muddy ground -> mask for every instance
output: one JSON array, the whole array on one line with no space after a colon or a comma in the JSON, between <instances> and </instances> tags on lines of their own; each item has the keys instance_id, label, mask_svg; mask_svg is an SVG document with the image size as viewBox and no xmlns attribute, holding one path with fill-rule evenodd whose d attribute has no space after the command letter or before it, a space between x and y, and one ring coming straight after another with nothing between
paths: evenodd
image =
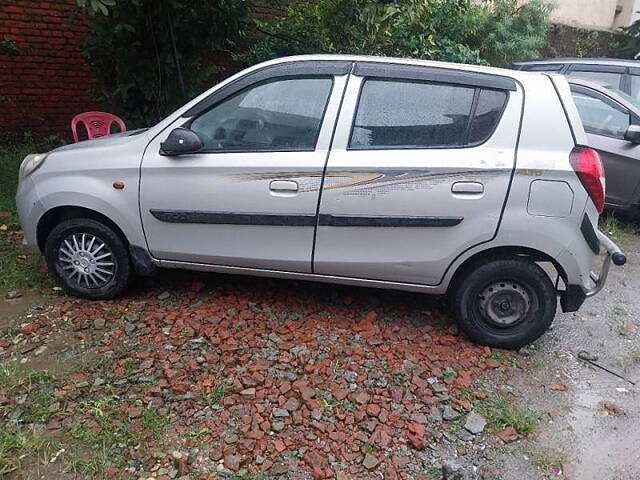
<instances>
[{"instance_id":1,"label":"muddy ground","mask_svg":"<svg viewBox=\"0 0 640 480\"><path fill-rule=\"evenodd\" d=\"M559 314L552 330L535 344L516 353L477 347L459 336L447 312L438 301L420 295L284 281L174 272L136 283L124 298L108 302L87 302L56 294L46 296L26 290L16 299L0 300L0 430L0 474L10 478L217 478L244 479L289 478L526 479L565 478L582 479L640 479L640 415L638 387L630 382L640 382L640 236L615 232L630 258L628 266L613 269L606 289L575 314ZM626 378L622 379L578 358L581 349L598 358L596 363Z\"/></svg>"}]
</instances>

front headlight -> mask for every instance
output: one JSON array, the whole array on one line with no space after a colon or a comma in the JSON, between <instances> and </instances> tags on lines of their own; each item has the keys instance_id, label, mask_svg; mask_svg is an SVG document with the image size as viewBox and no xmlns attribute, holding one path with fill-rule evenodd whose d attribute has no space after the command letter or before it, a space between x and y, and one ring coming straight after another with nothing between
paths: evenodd
<instances>
[{"instance_id":1,"label":"front headlight","mask_svg":"<svg viewBox=\"0 0 640 480\"><path fill-rule=\"evenodd\" d=\"M36 170L43 164L49 153L45 153L43 154L30 154L26 156L22 163L20 167L19 174L20 179L22 179L33 173Z\"/></svg>"}]
</instances>

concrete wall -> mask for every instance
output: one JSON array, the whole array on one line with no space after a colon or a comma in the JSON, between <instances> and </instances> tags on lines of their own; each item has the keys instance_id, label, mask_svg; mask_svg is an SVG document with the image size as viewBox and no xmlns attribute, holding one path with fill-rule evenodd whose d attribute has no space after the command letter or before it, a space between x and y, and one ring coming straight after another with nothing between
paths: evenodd
<instances>
[{"instance_id":1,"label":"concrete wall","mask_svg":"<svg viewBox=\"0 0 640 480\"><path fill-rule=\"evenodd\" d=\"M619 2L620 8L621 6L620 12L616 17L614 24L615 27L622 27L627 26L639 19L640 19L640 0L620 0Z\"/></svg>"},{"instance_id":2,"label":"concrete wall","mask_svg":"<svg viewBox=\"0 0 640 480\"><path fill-rule=\"evenodd\" d=\"M551 0L556 6L551 15L551 19L555 23L576 27L600 30L614 30L620 27L627 26L640 17L636 12L640 10L640 0Z\"/></svg>"}]
</instances>

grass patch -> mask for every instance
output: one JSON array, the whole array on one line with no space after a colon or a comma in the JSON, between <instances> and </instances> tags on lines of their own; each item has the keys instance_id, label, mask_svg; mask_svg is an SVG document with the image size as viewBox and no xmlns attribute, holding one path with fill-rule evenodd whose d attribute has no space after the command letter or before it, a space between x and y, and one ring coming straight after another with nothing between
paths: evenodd
<instances>
[{"instance_id":1,"label":"grass patch","mask_svg":"<svg viewBox=\"0 0 640 480\"><path fill-rule=\"evenodd\" d=\"M518 407L502 397L497 397L480 401L476 406L476 410L483 416L484 416L492 430L500 430L507 427L513 427L520 435L527 436L534 432L539 416L530 409Z\"/></svg>"},{"instance_id":2,"label":"grass patch","mask_svg":"<svg viewBox=\"0 0 640 480\"><path fill-rule=\"evenodd\" d=\"M18 290L24 288L29 288L41 291L52 286L52 282L50 278L46 273L46 268L44 260L40 254L29 251L20 244L21 235L12 228L7 230L0 230L0 270L2 274L0 277L0 291Z\"/></svg>"},{"instance_id":3,"label":"grass patch","mask_svg":"<svg viewBox=\"0 0 640 480\"><path fill-rule=\"evenodd\" d=\"M22 470L26 460L48 461L51 455L57 448L49 439L40 432L30 427L24 427L3 425L0 429L0 479L9 473Z\"/></svg>"},{"instance_id":4,"label":"grass patch","mask_svg":"<svg viewBox=\"0 0 640 480\"><path fill-rule=\"evenodd\" d=\"M0 145L0 212L4 212L0 218L0 270L2 274L0 278L0 291L6 291L24 288L30 288L41 290L51 286L50 280L45 274L45 263L39 254L28 251L20 244L21 236L16 226L18 219L16 212L15 196L18 184L18 174L20 165L25 156L31 153L49 151L54 144L45 144L39 148L29 135L25 135L24 141L17 143Z\"/></svg>"},{"instance_id":5,"label":"grass patch","mask_svg":"<svg viewBox=\"0 0 640 480\"><path fill-rule=\"evenodd\" d=\"M194 429L189 431L185 433L185 437L195 442L200 442L206 436L210 433L210 431L208 427L203 427L199 429Z\"/></svg>"},{"instance_id":6,"label":"grass patch","mask_svg":"<svg viewBox=\"0 0 640 480\"><path fill-rule=\"evenodd\" d=\"M159 414L156 409L150 408L145 408L142 412L142 422L144 427L150 429L154 434L158 434L169 422L168 418L164 416Z\"/></svg>"},{"instance_id":7,"label":"grass patch","mask_svg":"<svg viewBox=\"0 0 640 480\"><path fill-rule=\"evenodd\" d=\"M0 366L0 393L9 398L25 395L27 396L20 410L10 405L0 407L0 411L8 416L10 408L14 412L20 412L10 420L16 423L45 423L55 413L61 410L60 402L52 396L54 376L46 371L26 370L16 367Z\"/></svg>"},{"instance_id":8,"label":"grass patch","mask_svg":"<svg viewBox=\"0 0 640 480\"><path fill-rule=\"evenodd\" d=\"M82 412L88 416L88 420L76 426L72 431L72 437L82 444L78 446L78 450L84 449L85 454L79 453L69 461L68 468L72 472L84 475L97 476L107 468L113 466L121 468L127 465L128 459L125 453L128 448L136 446L141 440L141 433L133 428L131 420L120 412L120 397L110 394L99 398L83 402L81 406Z\"/></svg>"},{"instance_id":9,"label":"grass patch","mask_svg":"<svg viewBox=\"0 0 640 480\"><path fill-rule=\"evenodd\" d=\"M490 358L500 363L507 363L509 359L508 358L504 353L495 350L490 354Z\"/></svg>"},{"instance_id":10,"label":"grass patch","mask_svg":"<svg viewBox=\"0 0 640 480\"><path fill-rule=\"evenodd\" d=\"M619 367L626 371L635 366L640 365L640 350L635 349L629 352L624 355L620 358L619 358L617 362Z\"/></svg>"},{"instance_id":11,"label":"grass patch","mask_svg":"<svg viewBox=\"0 0 640 480\"><path fill-rule=\"evenodd\" d=\"M637 225L629 219L622 220L614 213L609 211L600 217L599 225L599 229L608 235L615 237L622 234L635 234L638 230Z\"/></svg>"},{"instance_id":12,"label":"grass patch","mask_svg":"<svg viewBox=\"0 0 640 480\"><path fill-rule=\"evenodd\" d=\"M0 395L10 399L24 396L24 402L20 405L9 403L0 407L0 467L0 477L13 471L20 470L25 462L32 462L35 458L39 461L48 456L54 448L51 442L41 431L34 428L33 423L46 423L52 415L61 409L60 403L52 396L54 377L46 371L31 370L3 365L0 369Z\"/></svg>"},{"instance_id":13,"label":"grass patch","mask_svg":"<svg viewBox=\"0 0 640 480\"><path fill-rule=\"evenodd\" d=\"M0 190L0 211L9 211L13 214L9 221L14 221L18 219L15 216L16 207L15 198L18 182L18 174L20 165L23 159L30 153L34 153L36 149L35 145L30 138L26 138L24 142L18 144L0 145L0 184L2 187Z\"/></svg>"}]
</instances>

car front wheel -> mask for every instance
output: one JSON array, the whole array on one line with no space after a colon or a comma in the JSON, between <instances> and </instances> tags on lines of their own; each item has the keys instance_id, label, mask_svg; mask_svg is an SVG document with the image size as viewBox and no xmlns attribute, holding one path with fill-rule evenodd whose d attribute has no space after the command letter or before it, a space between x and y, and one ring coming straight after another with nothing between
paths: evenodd
<instances>
[{"instance_id":1,"label":"car front wheel","mask_svg":"<svg viewBox=\"0 0 640 480\"><path fill-rule=\"evenodd\" d=\"M110 299L121 293L127 285L131 272L129 257L125 243L120 235L102 223L92 219L77 218L63 221L52 230L47 239L45 246L45 255L49 269L53 273L68 292L77 296L90 299Z\"/></svg>"},{"instance_id":2,"label":"car front wheel","mask_svg":"<svg viewBox=\"0 0 640 480\"><path fill-rule=\"evenodd\" d=\"M535 263L518 259L491 260L470 271L453 289L453 305L460 329L470 338L477 343L493 347L513 349L529 344L538 338L551 326L556 312L557 300L555 289L546 273Z\"/></svg>"}]
</instances>

